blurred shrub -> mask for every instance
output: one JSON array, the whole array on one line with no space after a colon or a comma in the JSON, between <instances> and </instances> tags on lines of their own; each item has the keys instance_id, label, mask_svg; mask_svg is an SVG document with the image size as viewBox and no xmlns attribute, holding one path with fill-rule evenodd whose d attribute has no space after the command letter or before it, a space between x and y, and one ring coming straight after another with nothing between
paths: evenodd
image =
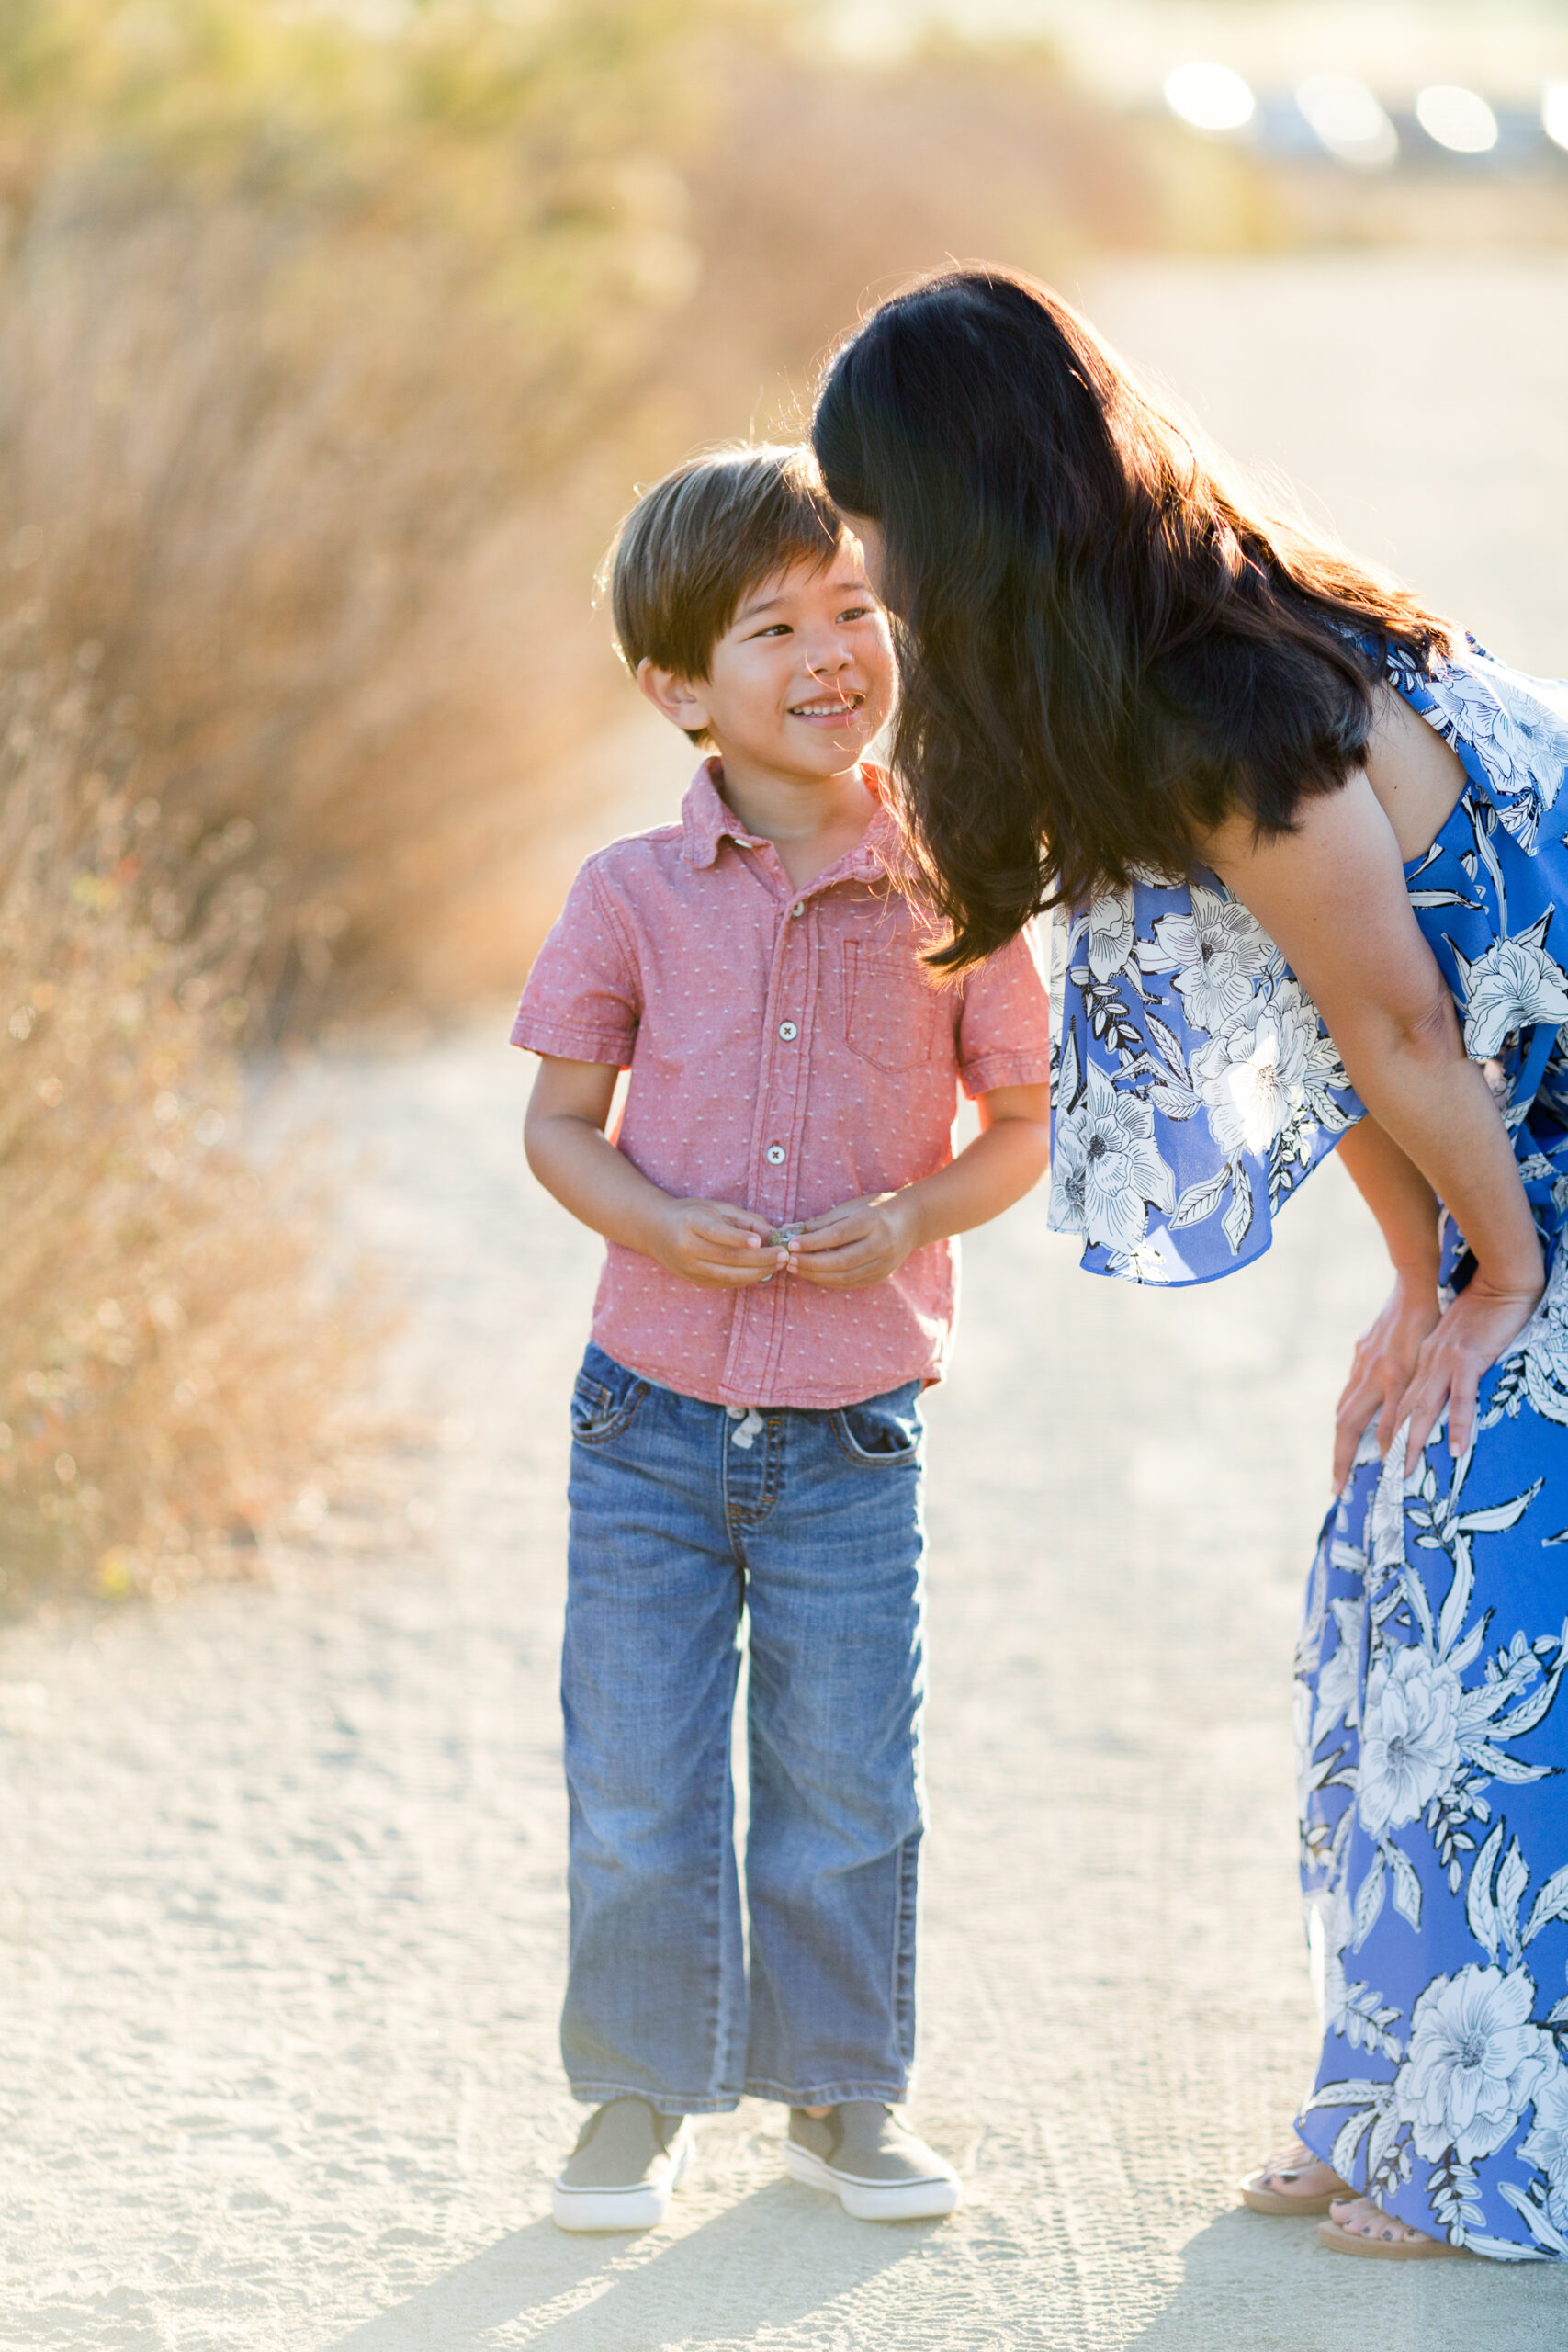
<instances>
[{"instance_id":1,"label":"blurred shrub","mask_svg":"<svg viewBox=\"0 0 1568 2352\"><path fill-rule=\"evenodd\" d=\"M529 904L532 873L573 790L572 755L616 707L617 676L587 582L633 479L658 471L694 440L775 421L867 288L952 252L991 251L1048 270L1097 245L1162 242L1170 192L1145 135L1100 113L1032 51L984 58L948 43L881 70L840 57L807 0L0 0L0 616L28 614L57 658L96 642L110 695L133 698L148 788L212 830L249 820L258 859L282 859L261 971L275 1029L409 1000L445 1009L516 979L545 904Z\"/></svg>"},{"instance_id":2,"label":"blurred shrub","mask_svg":"<svg viewBox=\"0 0 1568 2352\"><path fill-rule=\"evenodd\" d=\"M663 311L691 291L680 182L645 133L676 134L686 12L658 0L575 0L563 8L496 8L477 0L341 12L239 0L10 0L0 7L0 185L11 232L0 293L0 504L13 521L0 551L0 617L24 613L54 656L95 643L110 697L132 697L147 787L210 832L243 817L259 859L282 859L262 970L276 1020L309 1026L334 961L360 976L360 1001L407 989L443 896L486 863L519 772L570 741L582 681L547 661L564 568L582 602L590 556L570 484L585 450L620 432Z\"/></svg>"},{"instance_id":3,"label":"blurred shrub","mask_svg":"<svg viewBox=\"0 0 1568 2352\"><path fill-rule=\"evenodd\" d=\"M331 1442L333 1401L372 1334L364 1306L322 1295L315 1226L294 1188L264 1180L234 1148L241 1084L232 1040L249 1025L254 971L269 913L265 881L239 870L252 840L243 820L205 836L140 791L127 735L96 695L93 650L70 674L15 667L0 697L0 1586L13 1597L39 1569L64 1567L110 1596L184 1575L226 1544L250 1545L295 1496Z\"/></svg>"},{"instance_id":4,"label":"blurred shrub","mask_svg":"<svg viewBox=\"0 0 1568 2352\"><path fill-rule=\"evenodd\" d=\"M368 1319L353 1289L333 1295L310 1204L238 1150L242 1046L316 1024L331 987L340 1006L461 994L460 924L436 918L489 864L519 765L570 737L582 701L554 629L561 571L590 569L576 505L584 447L615 436L647 365L651 327L691 284L675 179L638 140L645 117L671 130L684 13L655 0L586 0L536 13L466 0L355 10L232 0L0 0L0 1573L13 1589L62 1566L105 1594L158 1587L265 1532L332 1448L334 1404L363 1368Z\"/></svg>"},{"instance_id":5,"label":"blurred shrub","mask_svg":"<svg viewBox=\"0 0 1568 2352\"><path fill-rule=\"evenodd\" d=\"M693 167L694 233L703 248L702 313L720 329L701 345L701 365L711 366L715 342L727 374L784 384L807 400L813 363L866 305L908 276L953 258L997 258L1050 277L1071 277L1086 258L1111 249L1156 247L1170 240L1165 141L1151 139L1147 123L1113 118L1065 78L1038 44L982 51L937 39L879 68L831 64L796 42L731 41L724 62L722 109ZM1249 188L1245 160L1222 153L1220 167L1239 162L1241 177L1230 189L1233 214Z\"/></svg>"}]
</instances>

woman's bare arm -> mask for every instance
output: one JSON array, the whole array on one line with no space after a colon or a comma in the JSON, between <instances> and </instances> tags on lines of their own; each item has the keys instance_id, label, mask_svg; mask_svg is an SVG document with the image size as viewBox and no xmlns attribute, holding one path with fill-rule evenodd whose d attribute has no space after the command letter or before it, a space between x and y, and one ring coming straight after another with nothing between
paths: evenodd
<instances>
[{"instance_id":1,"label":"woman's bare arm","mask_svg":"<svg viewBox=\"0 0 1568 2352\"><path fill-rule=\"evenodd\" d=\"M1377 1222L1395 1271L1436 1292L1440 1261L1438 1196L1427 1178L1374 1118L1368 1116L1343 1136L1337 1148L1339 1157Z\"/></svg>"},{"instance_id":2,"label":"woman's bare arm","mask_svg":"<svg viewBox=\"0 0 1568 2352\"><path fill-rule=\"evenodd\" d=\"M1438 1199L1426 1177L1370 1115L1342 1137L1337 1153L1380 1227L1394 1272L1394 1286L1380 1312L1358 1340L1349 1375L1337 1409L1333 1473L1334 1491L1344 1486L1367 1424L1377 1416L1379 1452L1385 1453L1396 1431L1400 1405L1414 1374L1420 1350L1439 1322Z\"/></svg>"},{"instance_id":3,"label":"woman's bare arm","mask_svg":"<svg viewBox=\"0 0 1568 2352\"><path fill-rule=\"evenodd\" d=\"M1364 775L1357 772L1339 791L1304 800L1293 831L1259 842L1246 819L1231 819L1208 845L1207 858L1279 945L1325 1017L1355 1087L1381 1127L1450 1207L1477 1261L1477 1273L1424 1346L1398 1413L1410 1415L1409 1466L1447 1406L1452 1452L1468 1443L1479 1376L1527 1321L1545 1281L1540 1244L1509 1141L1482 1069L1466 1057L1451 997L1409 905L1399 850L1390 821Z\"/></svg>"}]
</instances>

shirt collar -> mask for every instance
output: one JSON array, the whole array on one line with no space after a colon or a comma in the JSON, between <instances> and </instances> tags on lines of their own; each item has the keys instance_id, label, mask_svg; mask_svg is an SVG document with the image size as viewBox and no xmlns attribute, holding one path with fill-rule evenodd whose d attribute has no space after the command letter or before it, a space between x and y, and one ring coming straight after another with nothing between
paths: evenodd
<instances>
[{"instance_id":1,"label":"shirt collar","mask_svg":"<svg viewBox=\"0 0 1568 2352\"><path fill-rule=\"evenodd\" d=\"M682 814L683 856L694 868L705 869L716 862L721 842L728 839L744 847L761 848L764 843L743 828L723 799L717 786L718 756L714 753L701 763L684 797ZM808 886L813 892L830 880L854 879L874 882L886 879L892 870L897 831L886 806L886 780L883 772L868 762L862 766L862 775L876 804L863 837L854 849Z\"/></svg>"}]
</instances>

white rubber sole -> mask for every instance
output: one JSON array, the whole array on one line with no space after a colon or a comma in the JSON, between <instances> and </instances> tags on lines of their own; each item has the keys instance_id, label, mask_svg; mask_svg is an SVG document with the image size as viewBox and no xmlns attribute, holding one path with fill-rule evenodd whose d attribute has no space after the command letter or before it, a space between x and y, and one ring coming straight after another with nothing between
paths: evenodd
<instances>
[{"instance_id":1,"label":"white rubber sole","mask_svg":"<svg viewBox=\"0 0 1568 2352\"><path fill-rule=\"evenodd\" d=\"M962 2186L955 2176L942 2174L893 2184L840 2174L816 2154L786 2139L784 2149L786 2169L796 2181L836 2196L851 2217L874 2222L941 2218L953 2211L962 2201Z\"/></svg>"},{"instance_id":2,"label":"white rubber sole","mask_svg":"<svg viewBox=\"0 0 1568 2352\"><path fill-rule=\"evenodd\" d=\"M639 2183L626 2188L574 2188L558 2178L552 2184L552 2216L558 2228L575 2233L634 2233L656 2226L666 2218L671 2198L689 2165L694 2142L689 2132L676 2145L666 2184Z\"/></svg>"}]
</instances>

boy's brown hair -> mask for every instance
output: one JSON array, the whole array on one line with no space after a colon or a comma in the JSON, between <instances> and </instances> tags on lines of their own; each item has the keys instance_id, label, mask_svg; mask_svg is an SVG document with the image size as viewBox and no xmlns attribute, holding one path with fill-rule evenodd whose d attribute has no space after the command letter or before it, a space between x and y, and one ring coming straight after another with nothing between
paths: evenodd
<instances>
[{"instance_id":1,"label":"boy's brown hair","mask_svg":"<svg viewBox=\"0 0 1568 2352\"><path fill-rule=\"evenodd\" d=\"M713 652L750 590L797 561L827 566L842 544L845 526L824 488L813 454L805 445L735 444L703 452L686 460L638 497L616 532L604 563L618 650L634 676L642 660L693 681L706 678ZM696 743L705 741L704 730L688 730Z\"/></svg>"}]
</instances>

